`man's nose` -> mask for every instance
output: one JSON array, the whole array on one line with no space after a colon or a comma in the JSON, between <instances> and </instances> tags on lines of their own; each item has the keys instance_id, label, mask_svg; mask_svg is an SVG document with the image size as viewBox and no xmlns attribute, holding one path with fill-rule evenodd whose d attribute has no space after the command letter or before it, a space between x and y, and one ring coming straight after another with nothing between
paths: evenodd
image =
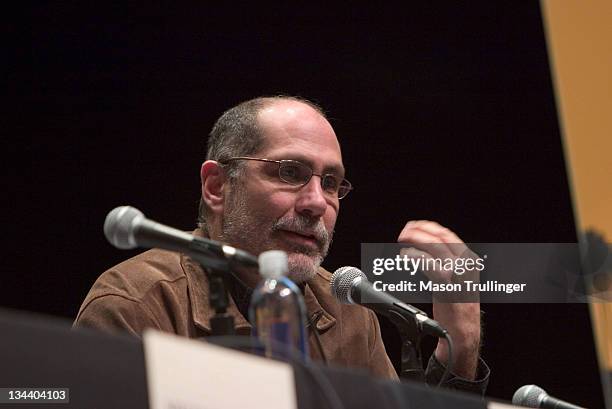
<instances>
[{"instance_id":1,"label":"man's nose","mask_svg":"<svg viewBox=\"0 0 612 409\"><path fill-rule=\"evenodd\" d=\"M298 193L298 197L296 203L296 211L299 213L305 213L312 217L320 217L325 213L327 206L326 195L321 186L321 178L314 174L306 185L302 186Z\"/></svg>"}]
</instances>

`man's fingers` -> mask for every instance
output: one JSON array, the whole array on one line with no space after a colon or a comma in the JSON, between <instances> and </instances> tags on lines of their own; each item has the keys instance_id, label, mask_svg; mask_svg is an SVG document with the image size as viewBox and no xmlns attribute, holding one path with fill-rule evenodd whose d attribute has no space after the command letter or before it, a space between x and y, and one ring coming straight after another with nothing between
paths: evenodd
<instances>
[{"instance_id":1,"label":"man's fingers","mask_svg":"<svg viewBox=\"0 0 612 409\"><path fill-rule=\"evenodd\" d=\"M447 244L450 252L455 256L460 256L465 253L466 247L461 239L452 231L436 222L425 220L409 221L400 234L400 238L398 238L398 242L403 242L408 238L413 238L415 239L429 237L432 239L429 243L443 243ZM430 236L420 235L413 232L420 231L429 235Z\"/></svg>"},{"instance_id":2,"label":"man's fingers","mask_svg":"<svg viewBox=\"0 0 612 409\"><path fill-rule=\"evenodd\" d=\"M441 238L443 242L450 243L463 243L463 241L451 230L446 227L441 225L434 221L423 220L414 221L411 225L411 227L420 229L435 235Z\"/></svg>"},{"instance_id":3,"label":"man's fingers","mask_svg":"<svg viewBox=\"0 0 612 409\"><path fill-rule=\"evenodd\" d=\"M400 251L400 256L404 257L405 256L409 258L417 258L422 257L428 259L432 258L432 256L428 253L424 251L416 249L417 248L412 247L408 247L406 248L402 248Z\"/></svg>"},{"instance_id":4,"label":"man's fingers","mask_svg":"<svg viewBox=\"0 0 612 409\"><path fill-rule=\"evenodd\" d=\"M409 244L418 249L429 253L434 257L446 258L447 257L454 257L455 255L443 241L437 236L417 228L410 227L407 225L401 233L398 239L398 243L404 243Z\"/></svg>"}]
</instances>

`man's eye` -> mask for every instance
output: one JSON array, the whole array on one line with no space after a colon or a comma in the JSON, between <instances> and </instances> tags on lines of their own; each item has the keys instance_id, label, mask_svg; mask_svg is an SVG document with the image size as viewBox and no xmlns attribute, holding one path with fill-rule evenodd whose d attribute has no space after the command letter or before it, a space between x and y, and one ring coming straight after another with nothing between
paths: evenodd
<instances>
[{"instance_id":1,"label":"man's eye","mask_svg":"<svg viewBox=\"0 0 612 409\"><path fill-rule=\"evenodd\" d=\"M330 175L326 175L323 179L323 189L330 192L334 192L334 194L337 190L339 185L338 180L336 177Z\"/></svg>"},{"instance_id":2,"label":"man's eye","mask_svg":"<svg viewBox=\"0 0 612 409\"><path fill-rule=\"evenodd\" d=\"M296 165L288 164L284 164L280 169L280 174L281 178L288 182L292 183L299 182L302 174L300 167Z\"/></svg>"}]
</instances>

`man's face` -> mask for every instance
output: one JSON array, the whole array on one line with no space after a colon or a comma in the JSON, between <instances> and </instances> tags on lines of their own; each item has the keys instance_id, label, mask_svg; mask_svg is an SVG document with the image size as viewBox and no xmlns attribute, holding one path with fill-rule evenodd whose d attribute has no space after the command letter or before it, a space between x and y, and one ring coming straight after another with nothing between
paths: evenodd
<instances>
[{"instance_id":1,"label":"man's face","mask_svg":"<svg viewBox=\"0 0 612 409\"><path fill-rule=\"evenodd\" d=\"M313 175L306 186L296 186L285 183L278 178L278 164L253 161L245 161L243 174L229 187L222 220L222 240L230 244L255 254L272 249L284 250L288 253L290 278L296 282L304 282L314 276L330 246L339 209L339 201L322 190L320 177ZM334 132L329 123L318 113L307 105L292 101L281 101L263 109L259 115L259 124L265 137L264 147L252 157L276 160L292 159L309 165L315 174L335 173L341 180L344 176L340 147Z\"/></svg>"}]
</instances>

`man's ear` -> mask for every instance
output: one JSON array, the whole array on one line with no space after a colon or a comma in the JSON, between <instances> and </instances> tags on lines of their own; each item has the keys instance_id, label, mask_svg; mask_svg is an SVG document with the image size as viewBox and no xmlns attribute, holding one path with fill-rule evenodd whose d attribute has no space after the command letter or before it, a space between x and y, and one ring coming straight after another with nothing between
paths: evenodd
<instances>
[{"instance_id":1,"label":"man's ear","mask_svg":"<svg viewBox=\"0 0 612 409\"><path fill-rule=\"evenodd\" d=\"M200 174L201 180L202 198L211 211L219 214L223 212L224 202L224 190L223 188L226 180L225 173L221 166L218 162L211 160L207 160L202 165Z\"/></svg>"}]
</instances>

